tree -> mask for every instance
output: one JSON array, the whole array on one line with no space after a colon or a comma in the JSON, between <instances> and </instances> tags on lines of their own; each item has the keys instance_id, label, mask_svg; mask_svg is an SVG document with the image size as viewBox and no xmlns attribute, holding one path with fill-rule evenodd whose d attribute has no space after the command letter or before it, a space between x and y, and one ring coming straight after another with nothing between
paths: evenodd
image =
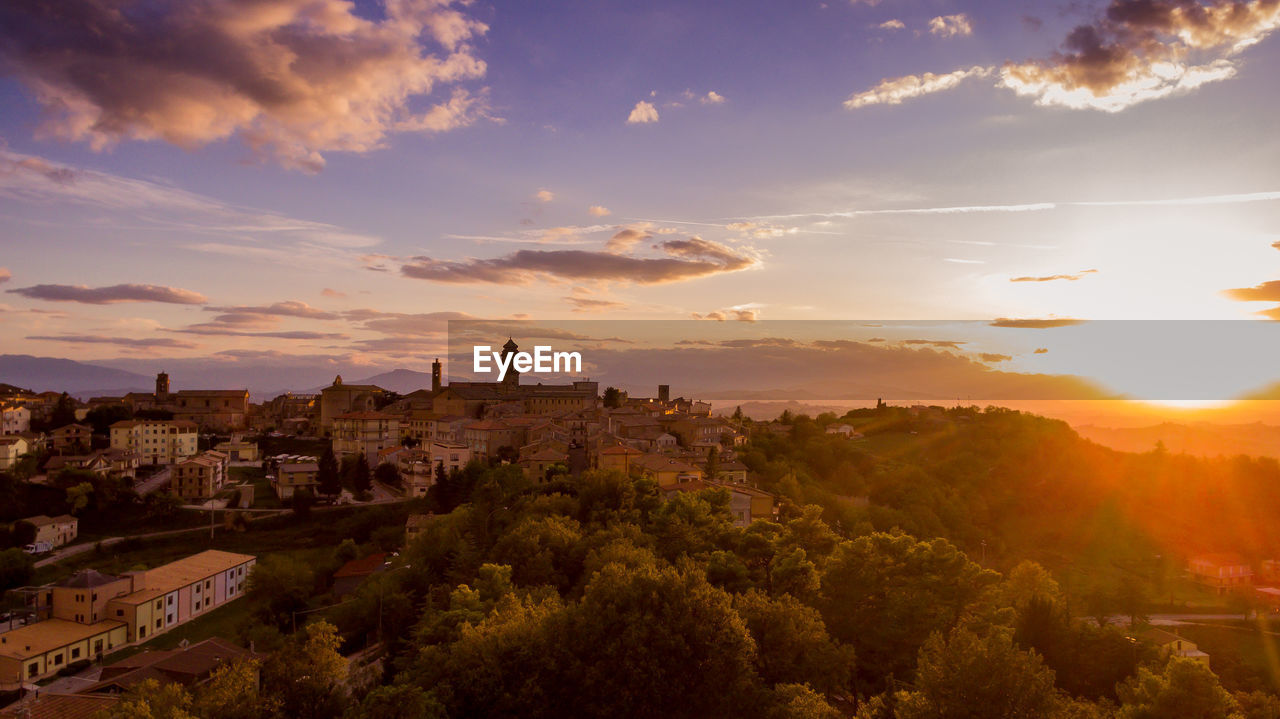
<instances>
[{"instance_id":1,"label":"tree","mask_svg":"<svg viewBox=\"0 0 1280 719\"><path fill-rule=\"evenodd\" d=\"M393 463L385 462L378 465L374 472L374 479L384 484L394 487L401 487L401 477L397 468Z\"/></svg>"},{"instance_id":2,"label":"tree","mask_svg":"<svg viewBox=\"0 0 1280 719\"><path fill-rule=\"evenodd\" d=\"M310 516L310 512L315 502L314 496L307 488L296 488L290 498L290 506L294 515L300 519L305 519Z\"/></svg>"},{"instance_id":3,"label":"tree","mask_svg":"<svg viewBox=\"0 0 1280 719\"><path fill-rule=\"evenodd\" d=\"M756 668L762 680L769 685L790 683L807 684L814 689L827 694L846 694L852 682L855 657L851 648L839 645L830 638L818 612L790 596L772 598L758 591L751 591L734 597L734 608L742 618L756 643Z\"/></svg>"},{"instance_id":4,"label":"tree","mask_svg":"<svg viewBox=\"0 0 1280 719\"><path fill-rule=\"evenodd\" d=\"M613 409L621 406L621 391L613 386L607 387L603 395L603 407Z\"/></svg>"},{"instance_id":5,"label":"tree","mask_svg":"<svg viewBox=\"0 0 1280 719\"><path fill-rule=\"evenodd\" d=\"M347 661L339 652L341 640L334 625L324 621L308 624L304 632L266 660L262 668L262 692L279 699L279 715L296 719L334 719L342 714L347 702L344 684L347 673Z\"/></svg>"},{"instance_id":6,"label":"tree","mask_svg":"<svg viewBox=\"0 0 1280 719\"><path fill-rule=\"evenodd\" d=\"M134 418L132 410L126 404L109 404L96 407L88 411L83 421L91 426L95 435L109 435L111 423L129 420Z\"/></svg>"},{"instance_id":7,"label":"tree","mask_svg":"<svg viewBox=\"0 0 1280 719\"><path fill-rule=\"evenodd\" d=\"M372 475L368 461L365 454L361 453L352 458L344 458L344 476L345 484L357 494L364 494L370 492Z\"/></svg>"},{"instance_id":8,"label":"tree","mask_svg":"<svg viewBox=\"0 0 1280 719\"><path fill-rule=\"evenodd\" d=\"M705 477L710 480L715 480L719 473L719 448L715 446L711 446L708 450L705 466Z\"/></svg>"},{"instance_id":9,"label":"tree","mask_svg":"<svg viewBox=\"0 0 1280 719\"><path fill-rule=\"evenodd\" d=\"M339 471L339 465L330 445L326 447L319 461L317 474L318 492L322 495L330 497L338 495L342 488L342 481Z\"/></svg>"},{"instance_id":10,"label":"tree","mask_svg":"<svg viewBox=\"0 0 1280 719\"><path fill-rule=\"evenodd\" d=\"M271 715L275 704L274 699L260 694L259 679L260 663L256 660L237 660L222 665L213 672L207 681L196 689L192 706L193 714L206 719L261 719Z\"/></svg>"},{"instance_id":11,"label":"tree","mask_svg":"<svg viewBox=\"0 0 1280 719\"><path fill-rule=\"evenodd\" d=\"M66 501L72 514L79 515L89 507L94 494L94 488L92 484L88 482L82 482L66 489Z\"/></svg>"},{"instance_id":12,"label":"tree","mask_svg":"<svg viewBox=\"0 0 1280 719\"><path fill-rule=\"evenodd\" d=\"M945 636L940 632L934 633L920 650L914 690L898 694L897 719L1038 719L1052 715L1057 705L1053 672L1045 667L1037 654L1018 650L1005 630L995 629L983 638L963 627Z\"/></svg>"},{"instance_id":13,"label":"tree","mask_svg":"<svg viewBox=\"0 0 1280 719\"><path fill-rule=\"evenodd\" d=\"M24 520L20 520L13 523L10 528L10 534L11 542L13 546L21 547L34 542L39 530L32 524Z\"/></svg>"},{"instance_id":14,"label":"tree","mask_svg":"<svg viewBox=\"0 0 1280 719\"><path fill-rule=\"evenodd\" d=\"M394 684L375 688L367 694L359 705L354 707L345 715L346 719L447 719L444 708L435 697L416 686L400 684Z\"/></svg>"},{"instance_id":15,"label":"tree","mask_svg":"<svg viewBox=\"0 0 1280 719\"><path fill-rule=\"evenodd\" d=\"M197 715L191 712L193 698L185 687L178 683L166 682L162 683L154 679L146 679L125 693L120 700L98 714L105 719L197 719Z\"/></svg>"},{"instance_id":16,"label":"tree","mask_svg":"<svg viewBox=\"0 0 1280 719\"><path fill-rule=\"evenodd\" d=\"M257 562L250 573L246 597L252 607L251 611L259 621L271 623L283 631L289 630L293 625L294 613L305 608L315 585L314 573L308 565L288 555L277 554L268 556Z\"/></svg>"},{"instance_id":17,"label":"tree","mask_svg":"<svg viewBox=\"0 0 1280 719\"><path fill-rule=\"evenodd\" d=\"M51 428L57 428L76 423L76 412L77 402L64 391L57 401L51 414L49 423Z\"/></svg>"},{"instance_id":18,"label":"tree","mask_svg":"<svg viewBox=\"0 0 1280 719\"><path fill-rule=\"evenodd\" d=\"M31 557L18 546L0 551L0 595L7 589L27 585L34 573L34 565Z\"/></svg>"},{"instance_id":19,"label":"tree","mask_svg":"<svg viewBox=\"0 0 1280 719\"><path fill-rule=\"evenodd\" d=\"M1164 719L1171 716L1180 719L1241 719L1237 702L1220 684L1218 679L1208 667L1191 659L1175 657L1167 663L1162 673L1158 674L1146 667L1140 668L1135 676L1123 683L1118 689L1121 705L1116 715L1117 719Z\"/></svg>"}]
</instances>

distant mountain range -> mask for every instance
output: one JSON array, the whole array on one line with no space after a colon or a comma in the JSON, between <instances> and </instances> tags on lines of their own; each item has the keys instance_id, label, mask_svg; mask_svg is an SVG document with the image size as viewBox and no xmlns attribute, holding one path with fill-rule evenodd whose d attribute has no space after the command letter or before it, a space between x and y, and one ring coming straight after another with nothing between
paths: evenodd
<instances>
[{"instance_id":1,"label":"distant mountain range","mask_svg":"<svg viewBox=\"0 0 1280 719\"><path fill-rule=\"evenodd\" d=\"M154 378L123 370L65 359L22 355L6 354L0 356L0 382L31 389L37 392L48 391L65 391L74 395L121 394L132 391L147 391L154 388Z\"/></svg>"}]
</instances>

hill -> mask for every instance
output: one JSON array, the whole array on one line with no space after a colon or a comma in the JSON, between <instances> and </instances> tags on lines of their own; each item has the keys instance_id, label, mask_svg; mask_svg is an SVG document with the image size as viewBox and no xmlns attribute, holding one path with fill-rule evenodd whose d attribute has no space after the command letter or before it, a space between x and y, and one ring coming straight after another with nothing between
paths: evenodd
<instances>
[{"instance_id":1,"label":"hill","mask_svg":"<svg viewBox=\"0 0 1280 719\"><path fill-rule=\"evenodd\" d=\"M130 391L146 391L154 386L152 378L132 372L59 358L39 357L28 355L6 354L0 356L0 382L30 388L36 391L64 391L77 395L100 394L118 394Z\"/></svg>"},{"instance_id":2,"label":"hill","mask_svg":"<svg viewBox=\"0 0 1280 719\"><path fill-rule=\"evenodd\" d=\"M1083 437L1114 449L1131 452L1144 452L1152 449L1161 442L1169 452L1182 453L1203 457L1244 455L1280 457L1280 426L1261 423L1224 425L1203 423L1185 424L1167 422L1156 425L1143 427L1119 428L1088 425L1076 427L1076 431Z\"/></svg>"}]
</instances>

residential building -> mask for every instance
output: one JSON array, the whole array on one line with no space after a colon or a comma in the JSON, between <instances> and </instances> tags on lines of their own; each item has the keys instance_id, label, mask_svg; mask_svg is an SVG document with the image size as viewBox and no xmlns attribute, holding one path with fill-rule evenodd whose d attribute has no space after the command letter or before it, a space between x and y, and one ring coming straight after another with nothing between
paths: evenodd
<instances>
[{"instance_id":1,"label":"residential building","mask_svg":"<svg viewBox=\"0 0 1280 719\"><path fill-rule=\"evenodd\" d=\"M1175 633L1154 627L1146 627L1136 632L1129 639L1154 644L1162 658L1173 656L1187 658L1201 663L1208 667L1210 663L1210 656L1198 648L1196 644Z\"/></svg>"},{"instance_id":2,"label":"residential building","mask_svg":"<svg viewBox=\"0 0 1280 719\"><path fill-rule=\"evenodd\" d=\"M314 462L304 462L302 463L286 463L279 466L274 484L277 496L281 499L290 499L298 489L305 489L315 494L318 481L318 464Z\"/></svg>"},{"instance_id":3,"label":"residential building","mask_svg":"<svg viewBox=\"0 0 1280 719\"><path fill-rule=\"evenodd\" d=\"M27 407L19 404L0 403L0 435L15 434L30 431L31 412Z\"/></svg>"},{"instance_id":4,"label":"residential building","mask_svg":"<svg viewBox=\"0 0 1280 719\"><path fill-rule=\"evenodd\" d=\"M400 440L400 417L377 411L346 412L333 418L331 427L333 443L333 452L339 459L345 456L364 454L370 463L374 463L382 450L399 446Z\"/></svg>"},{"instance_id":5,"label":"residential building","mask_svg":"<svg viewBox=\"0 0 1280 719\"><path fill-rule=\"evenodd\" d=\"M568 453L551 448L546 448L533 453L526 457L521 459L519 463L523 470L525 477L533 481L544 481L547 477L547 473L550 468L559 465L567 467L569 459Z\"/></svg>"},{"instance_id":6,"label":"residential building","mask_svg":"<svg viewBox=\"0 0 1280 719\"><path fill-rule=\"evenodd\" d=\"M597 465L600 470L616 470L629 475L637 459L644 456L644 452L624 445L616 445L601 450L598 454Z\"/></svg>"},{"instance_id":7,"label":"residential building","mask_svg":"<svg viewBox=\"0 0 1280 719\"><path fill-rule=\"evenodd\" d=\"M423 534L428 523L433 519L433 515L429 513L427 514L410 514L406 521L406 547Z\"/></svg>"},{"instance_id":8,"label":"residential building","mask_svg":"<svg viewBox=\"0 0 1280 719\"><path fill-rule=\"evenodd\" d=\"M757 489L730 484L700 480L690 480L661 487L662 494L667 495L678 492L695 492L711 489L722 489L728 491L730 496L730 511L735 526L746 527L756 520L761 519L769 521L776 519L776 498L771 494Z\"/></svg>"},{"instance_id":9,"label":"residential building","mask_svg":"<svg viewBox=\"0 0 1280 719\"><path fill-rule=\"evenodd\" d=\"M355 593L359 587L368 577L385 569L387 564L387 553L375 553L365 557L347 562L335 572L334 577L333 594L339 599L345 598Z\"/></svg>"},{"instance_id":10,"label":"residential building","mask_svg":"<svg viewBox=\"0 0 1280 719\"><path fill-rule=\"evenodd\" d=\"M463 430L463 442L471 452L472 456L484 462L498 455L499 450L506 449L514 450L525 444L525 427L507 420L479 420L465 424Z\"/></svg>"},{"instance_id":11,"label":"residential building","mask_svg":"<svg viewBox=\"0 0 1280 719\"><path fill-rule=\"evenodd\" d=\"M184 500L207 499L212 498L226 482L226 465L225 456L215 452L206 452L199 455L177 462L172 469L170 487L175 494Z\"/></svg>"},{"instance_id":12,"label":"residential building","mask_svg":"<svg viewBox=\"0 0 1280 719\"><path fill-rule=\"evenodd\" d=\"M662 455L647 454L640 457L634 461L634 466L638 467L641 475L654 480L661 487L667 487L694 480L703 480L703 469L677 459Z\"/></svg>"},{"instance_id":13,"label":"residential building","mask_svg":"<svg viewBox=\"0 0 1280 719\"><path fill-rule=\"evenodd\" d=\"M119 421L111 425L111 448L135 453L142 464L171 464L197 453L198 426L194 422L187 420L135 420Z\"/></svg>"},{"instance_id":14,"label":"residential building","mask_svg":"<svg viewBox=\"0 0 1280 719\"><path fill-rule=\"evenodd\" d=\"M21 457L30 451L30 447L26 439L21 436L1 436L0 441L0 471L8 471L17 465Z\"/></svg>"},{"instance_id":15,"label":"residential building","mask_svg":"<svg viewBox=\"0 0 1280 719\"><path fill-rule=\"evenodd\" d=\"M47 542L54 547L59 547L74 541L78 536L78 519L70 515L60 515L56 517L51 517L44 515L38 515L20 520L36 527L35 543Z\"/></svg>"},{"instance_id":16,"label":"residential building","mask_svg":"<svg viewBox=\"0 0 1280 719\"><path fill-rule=\"evenodd\" d=\"M50 432L50 445L53 450L60 453L75 453L86 452L91 448L92 428L81 424L70 424L55 429Z\"/></svg>"},{"instance_id":17,"label":"residential building","mask_svg":"<svg viewBox=\"0 0 1280 719\"><path fill-rule=\"evenodd\" d=\"M147 679L155 679L165 683L173 683L189 686L200 684L208 680L217 669L227 663L257 658L257 654L221 638L213 637L196 643L186 645L170 650L148 650L103 667L96 683L79 691L83 694L116 694L128 691Z\"/></svg>"},{"instance_id":18,"label":"residential building","mask_svg":"<svg viewBox=\"0 0 1280 719\"><path fill-rule=\"evenodd\" d=\"M428 448L431 466L434 472L436 467L443 466L446 473L462 470L471 460L472 456L470 449L466 445L446 442L437 441L431 443Z\"/></svg>"},{"instance_id":19,"label":"residential building","mask_svg":"<svg viewBox=\"0 0 1280 719\"><path fill-rule=\"evenodd\" d=\"M107 653L128 644L128 628L124 622L104 619L90 624L53 618L20 627L0 635L0 691L14 691L22 686L50 677L74 662L99 659Z\"/></svg>"},{"instance_id":20,"label":"residential building","mask_svg":"<svg viewBox=\"0 0 1280 719\"><path fill-rule=\"evenodd\" d=\"M1188 561L1188 570L1192 580L1221 594L1238 587L1251 585L1253 574L1250 564L1239 555L1234 553L1211 553L1194 556Z\"/></svg>"},{"instance_id":21,"label":"residential building","mask_svg":"<svg viewBox=\"0 0 1280 719\"><path fill-rule=\"evenodd\" d=\"M257 443L250 441L245 441L235 437L233 440L219 443L214 446L214 450L227 454L231 461L251 462L255 462L259 461L259 449Z\"/></svg>"},{"instance_id":22,"label":"residential building","mask_svg":"<svg viewBox=\"0 0 1280 719\"><path fill-rule=\"evenodd\" d=\"M859 432L851 425L843 423L828 425L825 431L826 434L837 435L853 439L862 438L863 434Z\"/></svg>"}]
</instances>

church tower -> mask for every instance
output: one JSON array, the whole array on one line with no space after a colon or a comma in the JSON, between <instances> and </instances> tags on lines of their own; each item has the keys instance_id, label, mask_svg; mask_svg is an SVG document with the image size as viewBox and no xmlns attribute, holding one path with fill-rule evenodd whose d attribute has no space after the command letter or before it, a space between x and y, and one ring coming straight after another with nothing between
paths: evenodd
<instances>
[{"instance_id":1,"label":"church tower","mask_svg":"<svg viewBox=\"0 0 1280 719\"><path fill-rule=\"evenodd\" d=\"M510 361L511 363L503 379L503 384L510 387L518 386L519 382L519 372L515 369L513 360L507 359L509 355L513 355L518 351L518 346L510 336L508 340L503 346L501 355L503 359L504 363Z\"/></svg>"},{"instance_id":2,"label":"church tower","mask_svg":"<svg viewBox=\"0 0 1280 719\"><path fill-rule=\"evenodd\" d=\"M432 364L432 393L434 394L440 392L442 388L442 365L437 357Z\"/></svg>"},{"instance_id":3,"label":"church tower","mask_svg":"<svg viewBox=\"0 0 1280 719\"><path fill-rule=\"evenodd\" d=\"M170 382L168 373L162 371L157 374L155 382L155 392L156 400L160 402L167 401L170 390Z\"/></svg>"}]
</instances>

